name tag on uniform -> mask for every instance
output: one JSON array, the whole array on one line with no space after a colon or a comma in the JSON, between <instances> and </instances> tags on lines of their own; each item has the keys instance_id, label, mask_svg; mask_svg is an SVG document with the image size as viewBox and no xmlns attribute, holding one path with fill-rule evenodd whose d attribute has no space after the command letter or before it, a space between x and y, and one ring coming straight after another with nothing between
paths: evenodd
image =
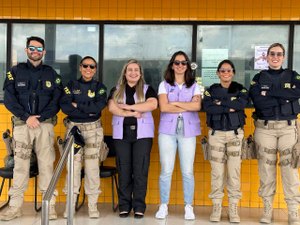
<instances>
[{"instance_id":1,"label":"name tag on uniform","mask_svg":"<svg viewBox=\"0 0 300 225\"><path fill-rule=\"evenodd\" d=\"M25 87L26 86L26 82L17 82L17 86L20 87Z\"/></svg>"}]
</instances>

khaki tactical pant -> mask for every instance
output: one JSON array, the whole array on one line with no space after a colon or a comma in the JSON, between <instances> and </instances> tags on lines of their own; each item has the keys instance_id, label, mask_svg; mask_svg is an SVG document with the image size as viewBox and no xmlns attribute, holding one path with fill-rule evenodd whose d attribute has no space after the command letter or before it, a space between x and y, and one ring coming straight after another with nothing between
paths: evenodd
<instances>
[{"instance_id":1,"label":"khaki tactical pant","mask_svg":"<svg viewBox=\"0 0 300 225\"><path fill-rule=\"evenodd\" d=\"M297 134L295 120L291 120L291 125L288 125L288 121L270 121L265 125L263 120L257 120L255 123L255 130L254 137L256 145L258 149L258 157L260 181L259 196L265 198L274 197L276 190L276 176L277 154L279 151L279 164L281 171L281 176L285 200L289 208L292 208L300 202L299 181L298 169L292 169L291 164L292 150L297 140Z\"/></svg>"},{"instance_id":2,"label":"khaki tactical pant","mask_svg":"<svg viewBox=\"0 0 300 225\"><path fill-rule=\"evenodd\" d=\"M35 144L34 148L36 153L38 163L39 171L39 177L38 181L40 190L43 194L47 189L53 174L53 164L55 159L54 140L54 135L53 124L47 123L42 122L38 128L31 129L26 126L28 125L19 125L14 127L13 135L13 139L15 143L14 149L15 153L14 158L15 166L14 164L13 181L13 186L9 189L9 194L11 198L10 202L10 206L21 207L23 203L24 193L28 186L30 163L30 158L32 150L33 144ZM57 195L57 191L55 191L53 196L49 204L55 204L55 196Z\"/></svg>"},{"instance_id":3,"label":"khaki tactical pant","mask_svg":"<svg viewBox=\"0 0 300 225\"><path fill-rule=\"evenodd\" d=\"M233 131L215 131L212 136L212 131L210 128L209 132L208 139L210 155L211 173L211 192L208 197L211 198L214 203L221 203L224 195L224 189L225 183L227 188L229 200L232 203L237 203L241 197L240 184L241 155L241 151L242 141L244 136L244 132L242 129L238 129L238 135Z\"/></svg>"},{"instance_id":4,"label":"khaki tactical pant","mask_svg":"<svg viewBox=\"0 0 300 225\"><path fill-rule=\"evenodd\" d=\"M82 162L84 158L84 169L85 173L84 182L84 186L85 192L88 196L88 202L92 204L98 202L98 197L101 192L100 189L100 180L99 173L100 175L99 161L99 157L100 145L103 139L103 129L101 126L100 120L89 123L81 123L67 122L67 135L73 126L77 126L81 132L85 142L85 146L79 150L77 154L75 154L74 159L74 194L79 194L79 190L81 183L81 174ZM67 178L65 186L64 191L67 194Z\"/></svg>"}]
</instances>

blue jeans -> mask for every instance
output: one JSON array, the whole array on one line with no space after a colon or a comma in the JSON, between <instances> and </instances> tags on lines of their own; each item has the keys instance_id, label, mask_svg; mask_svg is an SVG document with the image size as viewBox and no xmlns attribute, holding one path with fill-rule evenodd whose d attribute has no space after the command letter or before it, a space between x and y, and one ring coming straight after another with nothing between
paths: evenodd
<instances>
[{"instance_id":1,"label":"blue jeans","mask_svg":"<svg viewBox=\"0 0 300 225\"><path fill-rule=\"evenodd\" d=\"M183 136L183 124L178 122L177 130L177 134L173 135L164 134L160 133L158 138L160 159L161 167L161 172L159 180L160 190L160 199L162 204L168 204L169 200L171 183L172 175L174 167L176 156L176 151L178 147L179 158L180 160L180 166L183 179L184 201L185 204L192 204L194 196L194 174L193 169L195 153L196 145L196 137L189 137L187 138Z\"/></svg>"}]
</instances>

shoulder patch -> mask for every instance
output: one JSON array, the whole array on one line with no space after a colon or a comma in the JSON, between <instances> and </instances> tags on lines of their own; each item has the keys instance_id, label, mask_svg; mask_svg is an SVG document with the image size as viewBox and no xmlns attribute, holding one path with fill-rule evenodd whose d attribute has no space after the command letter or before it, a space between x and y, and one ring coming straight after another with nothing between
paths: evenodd
<instances>
[{"instance_id":1,"label":"shoulder patch","mask_svg":"<svg viewBox=\"0 0 300 225\"><path fill-rule=\"evenodd\" d=\"M11 80L15 80L14 79L10 71L8 72L7 72L6 76L7 74L7 79L11 81Z\"/></svg>"},{"instance_id":2,"label":"shoulder patch","mask_svg":"<svg viewBox=\"0 0 300 225\"><path fill-rule=\"evenodd\" d=\"M57 77L55 81L57 83L55 84L60 84L61 82L61 78Z\"/></svg>"},{"instance_id":3,"label":"shoulder patch","mask_svg":"<svg viewBox=\"0 0 300 225\"><path fill-rule=\"evenodd\" d=\"M251 81L250 85L255 85L257 83L255 81Z\"/></svg>"},{"instance_id":4,"label":"shoulder patch","mask_svg":"<svg viewBox=\"0 0 300 225\"><path fill-rule=\"evenodd\" d=\"M244 87L241 91L243 93L247 93L247 91Z\"/></svg>"},{"instance_id":5,"label":"shoulder patch","mask_svg":"<svg viewBox=\"0 0 300 225\"><path fill-rule=\"evenodd\" d=\"M205 96L211 97L210 93L206 90L204 93Z\"/></svg>"},{"instance_id":6,"label":"shoulder patch","mask_svg":"<svg viewBox=\"0 0 300 225\"><path fill-rule=\"evenodd\" d=\"M300 75L297 75L296 78L298 80L300 80Z\"/></svg>"},{"instance_id":7,"label":"shoulder patch","mask_svg":"<svg viewBox=\"0 0 300 225\"><path fill-rule=\"evenodd\" d=\"M106 90L103 88L101 88L98 93L101 95L105 94Z\"/></svg>"}]
</instances>

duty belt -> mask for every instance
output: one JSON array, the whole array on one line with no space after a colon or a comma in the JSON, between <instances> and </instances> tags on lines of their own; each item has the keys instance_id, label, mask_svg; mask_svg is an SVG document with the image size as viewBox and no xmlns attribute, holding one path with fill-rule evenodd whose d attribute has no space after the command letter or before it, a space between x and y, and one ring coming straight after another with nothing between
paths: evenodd
<instances>
[{"instance_id":1,"label":"duty belt","mask_svg":"<svg viewBox=\"0 0 300 225\"><path fill-rule=\"evenodd\" d=\"M13 126L17 126L24 125L27 123L18 117L14 116L12 116L11 119ZM50 123L54 125L56 125L57 121L57 116L54 116L54 117L46 119L47 120L42 121L42 123Z\"/></svg>"},{"instance_id":2,"label":"duty belt","mask_svg":"<svg viewBox=\"0 0 300 225\"><path fill-rule=\"evenodd\" d=\"M258 120L254 122L255 126L255 127L267 129L280 129L290 126L295 126L296 124L296 120L282 121L268 121L267 125L264 120Z\"/></svg>"},{"instance_id":3,"label":"duty belt","mask_svg":"<svg viewBox=\"0 0 300 225\"><path fill-rule=\"evenodd\" d=\"M97 128L101 128L101 125L100 120L95 121L95 122L79 123L73 122L69 120L67 120L67 124L72 126L76 126L78 127L80 131L85 131L92 130Z\"/></svg>"}]
</instances>

